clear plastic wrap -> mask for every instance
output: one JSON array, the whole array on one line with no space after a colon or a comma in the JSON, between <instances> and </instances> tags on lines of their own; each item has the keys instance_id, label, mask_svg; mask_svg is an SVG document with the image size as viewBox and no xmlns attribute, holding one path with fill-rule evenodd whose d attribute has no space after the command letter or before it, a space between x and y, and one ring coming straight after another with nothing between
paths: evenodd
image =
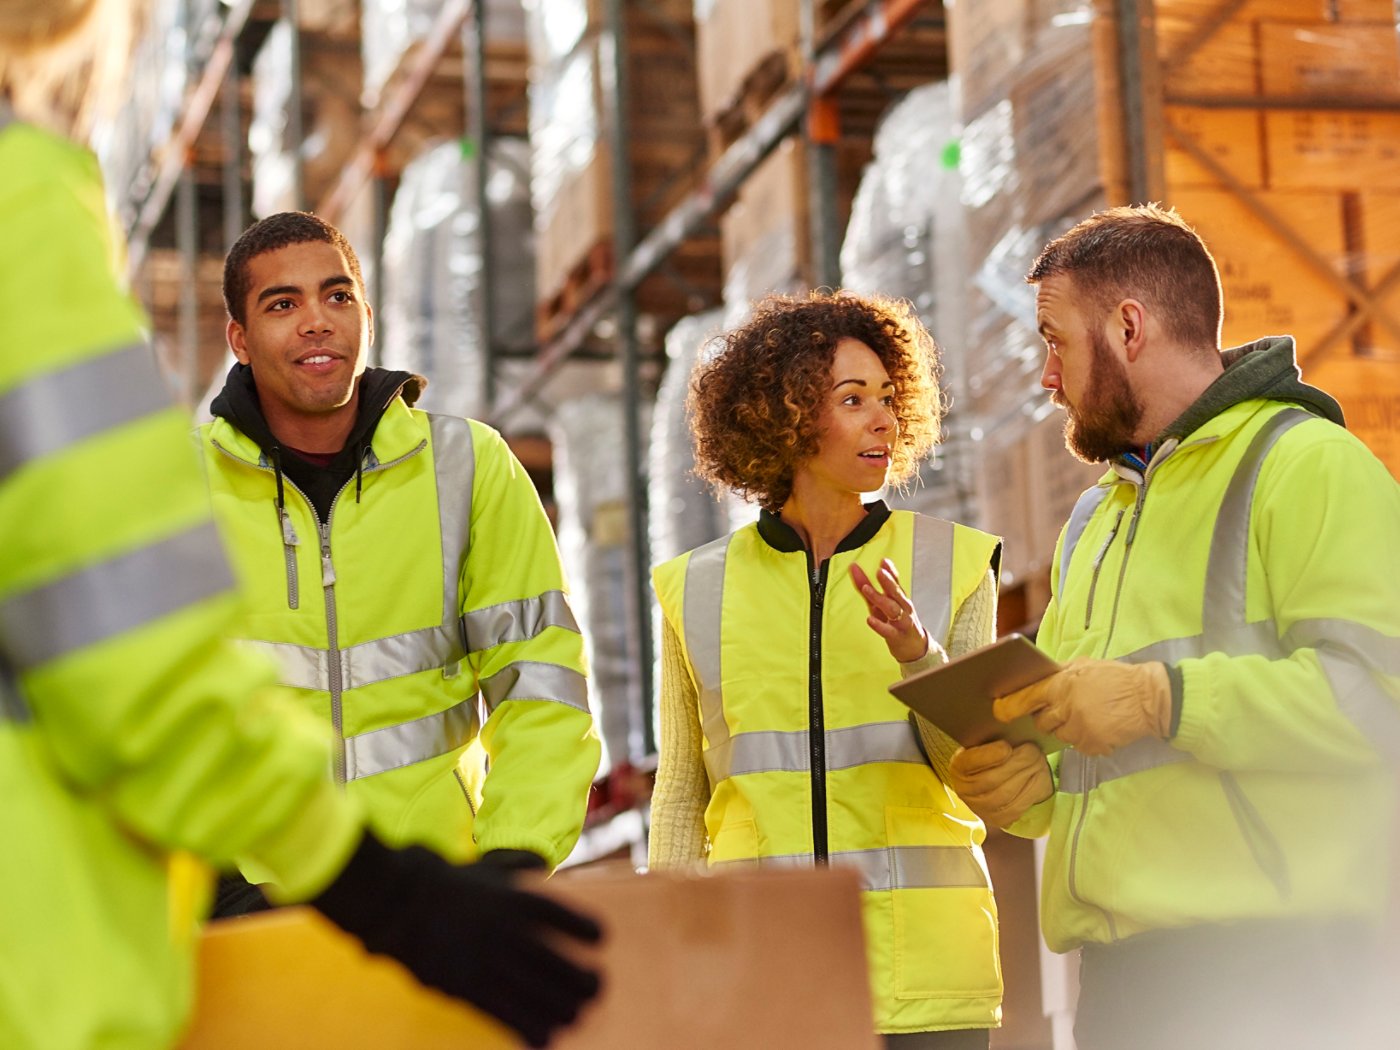
<instances>
[{"instance_id":1,"label":"clear plastic wrap","mask_svg":"<svg viewBox=\"0 0 1400 1050\"><path fill-rule=\"evenodd\" d=\"M292 142L289 114L293 93L292 68L293 35L289 23L277 21L252 62L253 101L248 140L252 178L251 206L255 216L261 217L298 207L295 192L295 166L300 155L306 206L313 208L333 180L339 176L341 164L354 148L358 129L359 57L353 45L304 35L301 40L302 142Z\"/></svg>"},{"instance_id":2,"label":"clear plastic wrap","mask_svg":"<svg viewBox=\"0 0 1400 1050\"><path fill-rule=\"evenodd\" d=\"M584 632L590 665L590 695L605 747L605 768L624 762L637 763L642 751L637 611L629 583L628 498L630 485L624 455L625 429L622 399L619 394L593 394L560 403L549 423L549 434L554 446L554 486L558 512L558 540L575 613Z\"/></svg>"},{"instance_id":3,"label":"clear plastic wrap","mask_svg":"<svg viewBox=\"0 0 1400 1050\"><path fill-rule=\"evenodd\" d=\"M416 44L428 36L443 6L443 0L361 0L361 42L366 100L372 104L376 101L409 50ZM486 6L486 37L488 42L521 42L525 37L524 15L519 0L482 0Z\"/></svg>"},{"instance_id":4,"label":"clear plastic wrap","mask_svg":"<svg viewBox=\"0 0 1400 1050\"><path fill-rule=\"evenodd\" d=\"M951 84L942 81L912 91L886 114L875 134L873 158L863 174L841 252L842 286L852 291L884 294L909 299L939 344L943 375L940 383L951 406L945 418L942 443L905 490L886 494L891 505L962 521L974 520L976 509L972 502L973 474L970 456L972 417L965 403L967 342L964 322L965 236L957 158L958 125Z\"/></svg>"},{"instance_id":5,"label":"clear plastic wrap","mask_svg":"<svg viewBox=\"0 0 1400 1050\"><path fill-rule=\"evenodd\" d=\"M721 330L721 316L718 310L680 320L667 334L665 343L668 365L657 393L649 446L649 538L653 563L661 563L727 533L731 528L728 508L716 498L709 485L694 475L694 447L685 406L692 370Z\"/></svg>"},{"instance_id":6,"label":"clear plastic wrap","mask_svg":"<svg viewBox=\"0 0 1400 1050\"><path fill-rule=\"evenodd\" d=\"M423 374L430 383L418 405L426 410L462 416L482 415L484 354L480 342L478 297L483 265L477 249L478 220L474 160L464 156L460 142L448 141L431 148L405 168L391 209L383 247L384 278L377 339L382 365ZM532 341L533 263L528 181L528 147L520 140L498 139L492 141L487 187L492 226L493 343L497 349L518 350Z\"/></svg>"},{"instance_id":7,"label":"clear plastic wrap","mask_svg":"<svg viewBox=\"0 0 1400 1050\"><path fill-rule=\"evenodd\" d=\"M207 0L153 0L144 33L136 43L127 78L127 100L95 125L92 140L115 212L122 225L129 228L135 220L135 209L149 192L156 173L153 163L179 123L185 94L190 82L191 45L202 23L212 15Z\"/></svg>"}]
</instances>

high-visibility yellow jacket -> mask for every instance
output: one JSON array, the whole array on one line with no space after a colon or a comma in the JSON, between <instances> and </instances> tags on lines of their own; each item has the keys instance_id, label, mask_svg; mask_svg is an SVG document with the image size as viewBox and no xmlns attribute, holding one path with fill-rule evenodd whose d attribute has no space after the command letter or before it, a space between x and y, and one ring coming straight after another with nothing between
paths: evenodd
<instances>
[{"instance_id":1,"label":"high-visibility yellow jacket","mask_svg":"<svg viewBox=\"0 0 1400 1050\"><path fill-rule=\"evenodd\" d=\"M389 845L423 844L458 862L495 849L530 850L557 866L578 840L601 748L587 702L582 639L568 605L554 538L531 481L497 432L479 422L419 412L395 397L375 427L359 482L336 498L326 523L289 480L279 521L275 469L255 442L222 417L199 428L214 505L252 609L239 635L278 659L284 684L296 688L305 706L334 730L334 776L366 804L372 826Z\"/></svg>"},{"instance_id":2,"label":"high-visibility yellow jacket","mask_svg":"<svg viewBox=\"0 0 1400 1050\"><path fill-rule=\"evenodd\" d=\"M1082 497L1060 540L1052 576L1054 595L1037 641L1052 656L1164 661L1179 674L1180 725L1170 742L1148 739L1095 759L1070 750L1057 757L1058 792L1010 830L1049 834L1041 916L1048 945L1061 952L1086 942L1112 942L1146 930L1257 918L1378 916L1388 881L1392 762L1400 751L1400 488L1375 457L1341 427L1292 405L1258 397L1240 401L1157 451L1143 472L1122 464ZM1255 349L1292 360L1292 340Z\"/></svg>"},{"instance_id":3,"label":"high-visibility yellow jacket","mask_svg":"<svg viewBox=\"0 0 1400 1050\"><path fill-rule=\"evenodd\" d=\"M30 126L0 126L0 800L0 1045L9 1050L143 1050L171 1045L189 1006L192 935L208 895L207 874L188 854L219 864L247 855L272 874L293 899L319 893L348 855L360 833L355 808L325 782L328 749L318 726L295 709L265 663L222 640L238 612L182 411L170 405L143 337L140 314L118 286L100 179L92 156Z\"/></svg>"},{"instance_id":4,"label":"high-visibility yellow jacket","mask_svg":"<svg viewBox=\"0 0 1400 1050\"><path fill-rule=\"evenodd\" d=\"M853 561L872 574L886 556L894 561L931 638L945 640L954 611L979 587L999 544L995 538L964 527L876 504L828 562L815 568L797 535L774 515L655 568L654 580L663 613L682 645L697 693L711 800L705 815L712 866L744 861L765 866L841 865L860 871L877 1028L897 1032L993 1026L999 1021L1001 992L995 905L980 845L986 833L981 823L935 775L923 753L909 711L887 691L901 675L883 640L866 626L865 602L847 578Z\"/></svg>"}]
</instances>

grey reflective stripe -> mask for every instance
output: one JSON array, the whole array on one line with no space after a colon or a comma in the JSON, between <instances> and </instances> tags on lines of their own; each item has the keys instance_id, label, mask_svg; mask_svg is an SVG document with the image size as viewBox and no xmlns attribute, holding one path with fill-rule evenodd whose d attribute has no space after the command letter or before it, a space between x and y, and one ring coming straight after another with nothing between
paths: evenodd
<instances>
[{"instance_id":1,"label":"grey reflective stripe","mask_svg":"<svg viewBox=\"0 0 1400 1050\"><path fill-rule=\"evenodd\" d=\"M1213 652L1221 652L1231 656L1262 655L1271 658L1278 658L1286 654L1286 647L1279 641L1277 627L1273 620L1264 620L1223 629L1212 635L1202 634L1158 641L1133 652L1114 657L1128 663L1142 663L1156 661L1175 663L1184 659L1201 657Z\"/></svg>"},{"instance_id":2,"label":"grey reflective stripe","mask_svg":"<svg viewBox=\"0 0 1400 1050\"><path fill-rule=\"evenodd\" d=\"M361 688L382 681L407 675L447 667L465 656L456 625L447 627L429 628L378 639L341 649L342 673L342 689Z\"/></svg>"},{"instance_id":3,"label":"grey reflective stripe","mask_svg":"<svg viewBox=\"0 0 1400 1050\"><path fill-rule=\"evenodd\" d=\"M795 731L759 731L737 734L722 745L709 748L705 756L706 766L715 783L732 776L771 772L809 773L810 735L806 729ZM884 762L899 762L923 765L926 761L915 737L915 731L908 719L895 722L869 724L831 730L826 733L826 767L829 772Z\"/></svg>"},{"instance_id":4,"label":"grey reflective stripe","mask_svg":"<svg viewBox=\"0 0 1400 1050\"><path fill-rule=\"evenodd\" d=\"M108 430L171 407L171 401L153 363L148 346L137 344L80 362L58 372L37 376L0 395L0 480L30 460L58 452L71 445Z\"/></svg>"},{"instance_id":5,"label":"grey reflective stripe","mask_svg":"<svg viewBox=\"0 0 1400 1050\"><path fill-rule=\"evenodd\" d=\"M831 853L830 866L859 871L863 889L869 891L952 888L988 888L988 881L985 872L970 848L956 846L906 846ZM805 853L721 862L715 865L740 864L782 868L809 868L814 866L813 854Z\"/></svg>"},{"instance_id":6,"label":"grey reflective stripe","mask_svg":"<svg viewBox=\"0 0 1400 1050\"><path fill-rule=\"evenodd\" d=\"M205 522L194 528L14 596L0 604L0 634L4 649L0 656L18 669L32 668L176 612L192 604L231 589L233 581L213 522Z\"/></svg>"},{"instance_id":7,"label":"grey reflective stripe","mask_svg":"<svg viewBox=\"0 0 1400 1050\"><path fill-rule=\"evenodd\" d=\"M928 516L919 515L914 517L914 530L910 587L909 596L929 637L942 643L947 641L951 622L954 527L952 523Z\"/></svg>"},{"instance_id":8,"label":"grey reflective stripe","mask_svg":"<svg viewBox=\"0 0 1400 1050\"><path fill-rule=\"evenodd\" d=\"M467 652L477 653L505 643L526 641L536 636L548 627L555 626L577 633L581 633L566 597L561 590L551 590L537 597L502 603L482 609L470 611L463 615L462 624Z\"/></svg>"},{"instance_id":9,"label":"grey reflective stripe","mask_svg":"<svg viewBox=\"0 0 1400 1050\"><path fill-rule=\"evenodd\" d=\"M493 712L503 703L510 700L541 700L561 703L585 712L589 711L585 678L579 672L559 665L532 661L515 661L500 671L480 682L480 690L489 711Z\"/></svg>"},{"instance_id":10,"label":"grey reflective stripe","mask_svg":"<svg viewBox=\"0 0 1400 1050\"><path fill-rule=\"evenodd\" d=\"M341 690L364 687L402 676L444 668L460 660L464 654L455 628L429 628L374 640L339 650ZM330 667L328 651L323 648L258 640L246 640L244 644L265 653L279 665L283 684L298 688L323 691L328 689Z\"/></svg>"},{"instance_id":11,"label":"grey reflective stripe","mask_svg":"<svg viewBox=\"0 0 1400 1050\"><path fill-rule=\"evenodd\" d=\"M1104 756L1089 759L1073 749L1066 749L1062 754L1059 776L1059 791L1066 793L1078 793L1108 781L1168 765L1195 760L1190 753L1174 748L1165 741L1153 738L1144 738Z\"/></svg>"},{"instance_id":12,"label":"grey reflective stripe","mask_svg":"<svg viewBox=\"0 0 1400 1050\"><path fill-rule=\"evenodd\" d=\"M1246 579L1248 571L1252 504L1255 488L1265 460L1276 442L1287 430L1314 417L1300 409L1288 408L1270 417L1255 435L1235 471L1221 503L1216 519L1206 571L1206 590L1202 622L1204 634L1209 637L1246 624Z\"/></svg>"},{"instance_id":13,"label":"grey reflective stripe","mask_svg":"<svg viewBox=\"0 0 1400 1050\"><path fill-rule=\"evenodd\" d=\"M729 731L723 709L721 651L723 594L727 553L731 537L727 536L711 542L693 551L687 561L682 613L686 646L690 664L699 680L699 703L703 732L707 749L719 748L729 740ZM712 783L718 782L711 771Z\"/></svg>"},{"instance_id":14,"label":"grey reflective stripe","mask_svg":"<svg viewBox=\"0 0 1400 1050\"><path fill-rule=\"evenodd\" d=\"M1400 713L1396 707L1396 699L1388 694L1371 671L1353 659L1323 647L1317 651L1317 655L1339 709L1377 751L1392 761L1400 761Z\"/></svg>"},{"instance_id":15,"label":"grey reflective stripe","mask_svg":"<svg viewBox=\"0 0 1400 1050\"><path fill-rule=\"evenodd\" d=\"M473 696L446 710L403 723L356 735L345 739L346 780L354 780L424 761L461 749L470 743L477 728L476 700Z\"/></svg>"},{"instance_id":16,"label":"grey reflective stripe","mask_svg":"<svg viewBox=\"0 0 1400 1050\"><path fill-rule=\"evenodd\" d=\"M276 663L280 671L279 680L286 686L308 690L326 691L328 687L329 666L327 649L253 639L240 639L239 644L263 653Z\"/></svg>"},{"instance_id":17,"label":"grey reflective stripe","mask_svg":"<svg viewBox=\"0 0 1400 1050\"><path fill-rule=\"evenodd\" d=\"M455 624L460 614L459 581L470 543L471 518L475 468L474 449L470 423L462 418L429 414L442 546L444 593L443 626Z\"/></svg>"},{"instance_id":18,"label":"grey reflective stripe","mask_svg":"<svg viewBox=\"0 0 1400 1050\"><path fill-rule=\"evenodd\" d=\"M1110 485L1097 485L1084 491L1078 498L1065 528L1064 538L1061 548L1058 586L1057 595L1063 600L1068 570L1073 554L1090 520L1111 490Z\"/></svg>"},{"instance_id":19,"label":"grey reflective stripe","mask_svg":"<svg viewBox=\"0 0 1400 1050\"><path fill-rule=\"evenodd\" d=\"M1400 639L1392 638L1358 622L1335 619L1311 619L1296 622L1284 638L1287 649L1307 648L1343 650L1357 662L1376 672L1400 677Z\"/></svg>"}]
</instances>

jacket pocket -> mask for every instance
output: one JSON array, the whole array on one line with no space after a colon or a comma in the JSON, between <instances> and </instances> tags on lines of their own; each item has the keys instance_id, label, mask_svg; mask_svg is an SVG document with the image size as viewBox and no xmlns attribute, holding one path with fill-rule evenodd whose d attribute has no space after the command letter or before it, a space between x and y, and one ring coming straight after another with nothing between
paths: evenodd
<instances>
[{"instance_id":1,"label":"jacket pocket","mask_svg":"<svg viewBox=\"0 0 1400 1050\"><path fill-rule=\"evenodd\" d=\"M708 861L711 865L733 861L754 861L758 859L759 845L756 824L753 819L740 819L725 823L712 840Z\"/></svg>"},{"instance_id":2,"label":"jacket pocket","mask_svg":"<svg viewBox=\"0 0 1400 1050\"><path fill-rule=\"evenodd\" d=\"M945 827L946 818L935 810L891 807L885 810L891 845L905 854L898 866L901 876L895 889L889 890L892 927L890 944L893 992L896 999L998 999L1002 992L996 908L979 850Z\"/></svg>"},{"instance_id":3,"label":"jacket pocket","mask_svg":"<svg viewBox=\"0 0 1400 1050\"><path fill-rule=\"evenodd\" d=\"M1291 895L1291 882L1286 857L1277 840L1252 802L1248 799L1234 774L1228 771L1220 771L1219 778L1226 798L1242 836L1260 870L1275 888L1281 900L1287 900Z\"/></svg>"}]
</instances>

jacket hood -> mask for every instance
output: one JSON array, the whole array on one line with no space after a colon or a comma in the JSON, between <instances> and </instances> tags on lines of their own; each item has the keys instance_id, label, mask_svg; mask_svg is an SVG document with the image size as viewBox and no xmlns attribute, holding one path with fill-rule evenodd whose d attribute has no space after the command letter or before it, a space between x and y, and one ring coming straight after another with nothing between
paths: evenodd
<instances>
[{"instance_id":1,"label":"jacket hood","mask_svg":"<svg viewBox=\"0 0 1400 1050\"><path fill-rule=\"evenodd\" d=\"M1169 438L1182 439L1230 407L1247 400L1262 399L1292 403L1340 425L1345 425L1342 409L1336 400L1323 391L1303 382L1297 362L1294 340L1291 336L1269 336L1253 342L1222 351L1225 370L1189 407L1158 436L1154 446Z\"/></svg>"},{"instance_id":2,"label":"jacket hood","mask_svg":"<svg viewBox=\"0 0 1400 1050\"><path fill-rule=\"evenodd\" d=\"M356 421L346 442L333 464L338 465L343 458L351 465L358 464L374 430L385 411L396 396L401 396L407 405L412 406L426 387L427 379L411 372L368 367L360 378L358 390L359 402ZM213 399L210 408L212 415L225 419L269 454L284 444L274 436L267 425L258 397L252 369L243 363L235 363L229 372L221 392Z\"/></svg>"}]
</instances>

